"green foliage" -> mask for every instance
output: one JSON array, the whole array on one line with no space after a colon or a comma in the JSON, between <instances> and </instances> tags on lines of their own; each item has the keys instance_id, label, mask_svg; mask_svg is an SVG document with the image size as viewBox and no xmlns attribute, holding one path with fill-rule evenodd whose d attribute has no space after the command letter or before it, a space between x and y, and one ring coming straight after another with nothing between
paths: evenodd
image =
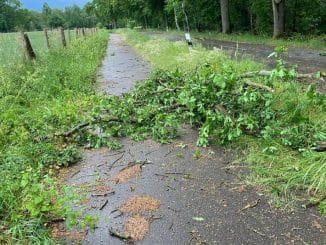
<instances>
[{"instance_id":1,"label":"green foliage","mask_svg":"<svg viewBox=\"0 0 326 245\"><path fill-rule=\"evenodd\" d=\"M0 67L0 97L0 179L0 242L27 243L42 243L47 240L48 234L43 224L54 218L68 218L72 221L71 210L65 206L70 199L69 195L63 195L63 190L57 188L57 184L53 179L54 170L61 165L67 166L81 160L81 154L74 144L68 144L53 135L65 131L77 123L87 119L87 113L98 100L93 91L93 85L98 65L101 61L106 50L107 38L107 32L101 32L88 38L74 41L65 49L58 47L39 55L38 59L32 63L27 62L4 66Z\"/></svg>"},{"instance_id":2,"label":"green foliage","mask_svg":"<svg viewBox=\"0 0 326 245\"><path fill-rule=\"evenodd\" d=\"M250 70L256 70L256 66L243 62L230 61L223 55L215 51L214 53L196 48L190 51L179 45L159 40L156 44L151 40L142 38L139 34L127 32L127 39L156 66L164 69L154 72L150 79L138 85L133 92L122 97L112 97L102 100L99 107L94 109L93 115L97 125L110 136L128 136L139 140L150 137L164 143L169 142L178 135L178 129L184 122L199 127L198 145L207 146L210 142L215 141L220 144L235 144L244 150L244 155L253 171L251 183L265 186L274 196L313 196L317 197L325 194L325 163L325 153L316 153L311 150L317 142L325 140L325 114L326 102L325 95L317 92L313 86L304 89L294 78L295 69L286 69L281 58L284 47L277 48L275 54L278 58L278 64L270 77L258 77L253 80L258 84L268 86L276 92L272 92L248 84L240 75ZM170 65L179 68L173 70ZM172 53L170 60L166 58ZM206 55L205 60L200 59Z\"/></svg>"}]
</instances>

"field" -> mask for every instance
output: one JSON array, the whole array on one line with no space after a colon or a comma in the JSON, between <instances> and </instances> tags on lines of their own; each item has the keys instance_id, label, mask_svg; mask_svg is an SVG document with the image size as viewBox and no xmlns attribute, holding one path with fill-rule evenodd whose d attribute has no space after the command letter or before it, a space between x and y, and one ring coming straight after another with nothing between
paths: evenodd
<instances>
[{"instance_id":1,"label":"field","mask_svg":"<svg viewBox=\"0 0 326 245\"><path fill-rule=\"evenodd\" d=\"M24 56L23 44L22 43L21 33L14 32L16 33L0 33L0 65L2 65L15 62L20 59ZM30 39L33 48L37 55L40 55L48 50L47 47L45 36L43 31L37 31L35 32L29 32L27 33ZM54 30L48 32L51 47L59 47L61 44L61 36L59 30ZM71 42L75 37L75 32L70 29L70 35L68 30L65 30L65 34L67 43Z\"/></svg>"}]
</instances>

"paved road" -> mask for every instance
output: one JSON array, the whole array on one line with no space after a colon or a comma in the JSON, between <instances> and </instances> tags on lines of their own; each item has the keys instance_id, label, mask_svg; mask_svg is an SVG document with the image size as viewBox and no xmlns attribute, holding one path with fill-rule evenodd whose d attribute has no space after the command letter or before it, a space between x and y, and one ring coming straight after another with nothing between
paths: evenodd
<instances>
[{"instance_id":1,"label":"paved road","mask_svg":"<svg viewBox=\"0 0 326 245\"><path fill-rule=\"evenodd\" d=\"M82 244L102 244L119 245L124 243L121 239L110 236L109 231L110 226L116 230L123 230L130 215L117 213L115 210L132 197L146 195L160 201L161 205L159 210L142 214L147 220L151 220L150 229L144 240L137 243L150 245L207 244L302 244L306 242L310 244L322 244L326 240L325 231L326 219L320 217L315 210L301 210L291 213L283 213L271 207L263 193L243 184L242 180L248 172L244 166L232 167L234 156L231 151L219 146L207 148L200 148L196 147L197 131L185 126L180 129L180 137L170 145L162 145L150 140L139 142L126 139L121 139L124 148L117 152L105 149L93 150L85 150L85 157L82 162L65 171L64 175L65 183L86 196L84 202L75 204L75 209L82 207L85 214L91 214L100 218L94 231L89 231L82 236ZM107 54L100 73L99 89L108 94L120 95L133 87L136 81L147 76L151 66L145 62L117 35L112 35ZM152 163L144 166L138 175L124 183L116 183L113 178L128 164L137 161L144 161ZM109 192L113 190L114 194L103 196L95 195L100 191ZM67 236L66 241L71 243L71 236Z\"/></svg>"}]
</instances>

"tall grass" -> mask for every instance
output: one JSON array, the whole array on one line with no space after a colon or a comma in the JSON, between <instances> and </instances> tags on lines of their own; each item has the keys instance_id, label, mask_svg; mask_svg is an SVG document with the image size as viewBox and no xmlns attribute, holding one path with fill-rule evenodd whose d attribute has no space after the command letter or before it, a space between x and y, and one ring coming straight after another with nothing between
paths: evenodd
<instances>
[{"instance_id":1,"label":"tall grass","mask_svg":"<svg viewBox=\"0 0 326 245\"><path fill-rule=\"evenodd\" d=\"M70 211L65 205L65 200L57 189L52 174L56 166L76 162L80 157L79 151L74 146L68 145L54 135L66 130L87 117L85 112L91 109L95 99L93 87L98 67L106 50L107 32L100 32L95 35L73 41L66 49L57 46L46 52L41 52L45 47L41 43L37 46L35 40L41 40L41 33L34 33L35 37L40 38L34 40L34 46L38 47L39 56L37 60L31 63L27 61L12 63L0 67L0 199L0 243L42 244L48 240L48 232L43 223L57 217L66 217Z\"/></svg>"},{"instance_id":2,"label":"tall grass","mask_svg":"<svg viewBox=\"0 0 326 245\"><path fill-rule=\"evenodd\" d=\"M283 38L278 39L274 39L270 36L266 35L254 35L250 33L236 33L226 34L219 32L212 31L208 32L196 32L194 31L190 34L195 38L205 38L207 39L238 42L243 43L259 44L263 44L273 46L281 46L301 48L308 48L320 50L326 50L326 45L325 34L318 36L307 36L299 34ZM169 31L168 34L180 35L184 36L184 32L176 31ZM150 32L155 30L147 30Z\"/></svg>"},{"instance_id":3,"label":"tall grass","mask_svg":"<svg viewBox=\"0 0 326 245\"><path fill-rule=\"evenodd\" d=\"M14 33L0 33L0 66L19 61L24 57L24 53L21 34L16 32ZM43 54L44 52L48 51L45 36L43 31L37 31L33 32L29 32L27 33L30 39L32 46L34 50L38 56ZM61 40L61 34L57 29L52 31L48 31L49 40L51 47L59 47L62 45ZM66 41L69 42L75 39L75 32L71 31L65 30Z\"/></svg>"}]
</instances>

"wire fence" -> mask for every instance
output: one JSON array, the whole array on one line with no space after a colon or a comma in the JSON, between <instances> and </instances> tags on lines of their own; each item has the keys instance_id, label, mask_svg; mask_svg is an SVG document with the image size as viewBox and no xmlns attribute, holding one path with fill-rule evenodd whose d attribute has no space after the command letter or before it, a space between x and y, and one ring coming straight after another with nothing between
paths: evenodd
<instances>
[{"instance_id":1,"label":"wire fence","mask_svg":"<svg viewBox=\"0 0 326 245\"><path fill-rule=\"evenodd\" d=\"M14 33L0 33L0 65L5 65L19 60L24 58L26 53L25 51L22 33L16 32ZM27 32L31 45L33 49L37 56L47 51L48 49L47 41L45 31L37 31L35 32ZM60 29L56 29L52 30L48 30L47 32L49 44L50 48L62 47L62 37ZM95 31L95 29L78 29L76 30L64 30L65 38L67 45L80 36L86 35L87 33Z\"/></svg>"}]
</instances>

